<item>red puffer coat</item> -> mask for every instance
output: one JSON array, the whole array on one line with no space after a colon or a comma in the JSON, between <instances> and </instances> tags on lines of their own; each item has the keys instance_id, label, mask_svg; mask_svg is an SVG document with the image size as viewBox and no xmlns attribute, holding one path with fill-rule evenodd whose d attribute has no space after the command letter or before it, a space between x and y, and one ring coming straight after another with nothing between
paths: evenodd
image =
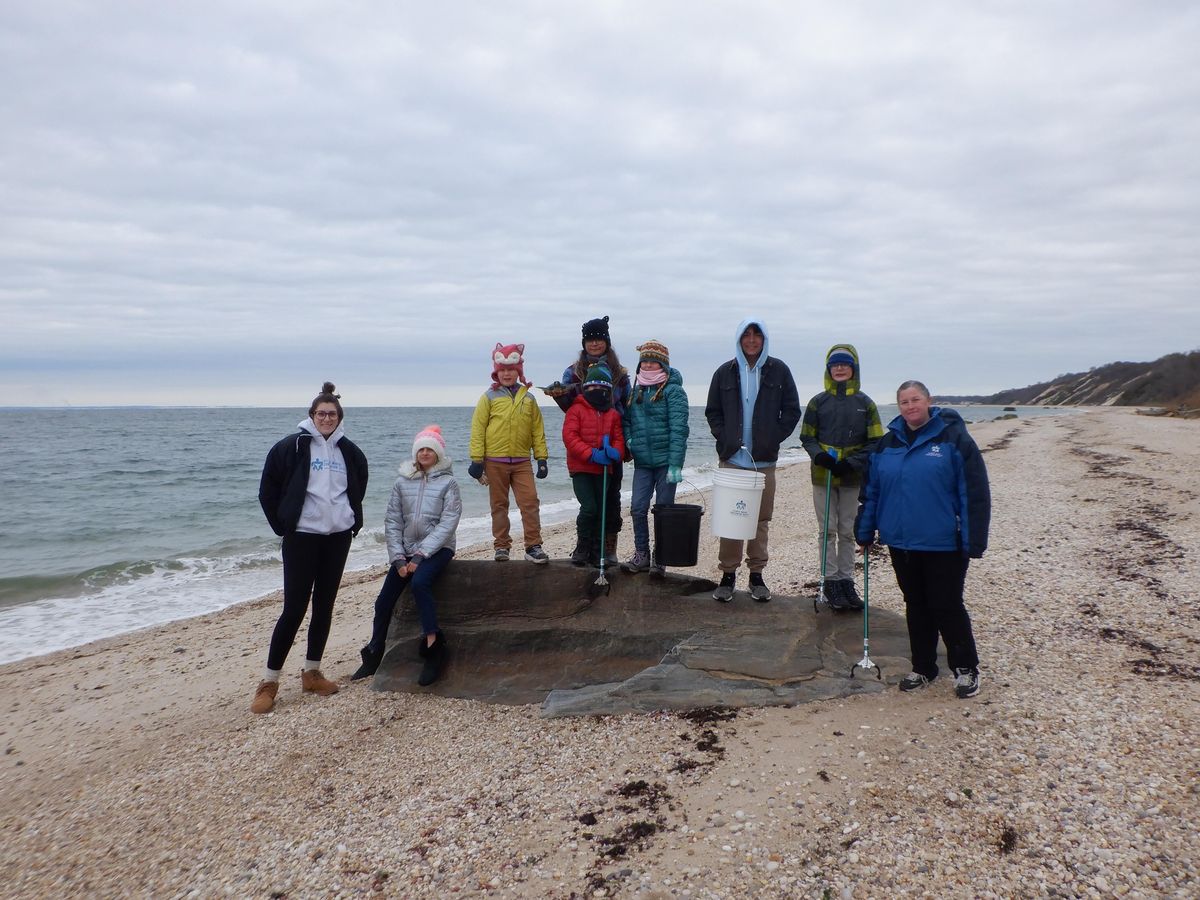
<instances>
[{"instance_id":1,"label":"red puffer coat","mask_svg":"<svg viewBox=\"0 0 1200 900\"><path fill-rule=\"evenodd\" d=\"M568 471L572 474L585 473L601 475L604 467L591 462L591 451L602 446L603 436L607 433L611 445L624 457L625 444L620 415L614 408L599 413L581 396L576 396L571 406L565 414L562 433L566 451Z\"/></svg>"}]
</instances>

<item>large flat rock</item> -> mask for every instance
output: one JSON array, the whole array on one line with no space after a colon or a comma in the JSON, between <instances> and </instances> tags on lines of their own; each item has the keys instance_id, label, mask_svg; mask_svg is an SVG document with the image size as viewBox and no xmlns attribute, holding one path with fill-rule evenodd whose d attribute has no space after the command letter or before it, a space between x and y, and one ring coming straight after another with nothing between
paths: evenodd
<instances>
[{"instance_id":1,"label":"large flat rock","mask_svg":"<svg viewBox=\"0 0 1200 900\"><path fill-rule=\"evenodd\" d=\"M443 677L431 688L417 687L419 627L414 603L406 591L397 608L385 656L372 684L376 690L423 691L502 704L542 703L545 716L601 714L668 709L787 705L883 689L873 672L850 677L851 666L863 657L862 614L813 609L812 597L776 597L767 604L756 603L742 590L729 605L712 600L713 581L672 573L658 582L643 574L607 573L608 593L596 592L597 570L577 568L562 560L539 566L523 562L453 561L436 588L439 621L449 646L449 661ZM893 683L909 670L907 634L903 618L890 611L871 611L871 658Z\"/></svg>"}]
</instances>

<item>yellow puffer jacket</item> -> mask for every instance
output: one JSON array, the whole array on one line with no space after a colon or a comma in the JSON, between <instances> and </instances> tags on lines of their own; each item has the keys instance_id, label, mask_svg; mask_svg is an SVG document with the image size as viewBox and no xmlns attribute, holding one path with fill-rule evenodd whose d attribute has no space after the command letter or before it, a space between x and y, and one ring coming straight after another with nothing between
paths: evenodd
<instances>
[{"instance_id":1,"label":"yellow puffer jacket","mask_svg":"<svg viewBox=\"0 0 1200 900\"><path fill-rule=\"evenodd\" d=\"M506 389L489 390L479 399L473 415L469 452L471 460L478 463L488 457L507 457L528 458L532 452L533 458L542 460L548 457L543 418L540 409L526 387L520 386L515 396Z\"/></svg>"}]
</instances>

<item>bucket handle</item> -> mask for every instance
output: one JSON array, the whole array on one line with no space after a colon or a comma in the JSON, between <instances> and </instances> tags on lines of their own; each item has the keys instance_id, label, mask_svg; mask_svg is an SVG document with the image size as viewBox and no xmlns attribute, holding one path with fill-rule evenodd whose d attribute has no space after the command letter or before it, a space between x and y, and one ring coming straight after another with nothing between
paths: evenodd
<instances>
[{"instance_id":1,"label":"bucket handle","mask_svg":"<svg viewBox=\"0 0 1200 900\"><path fill-rule=\"evenodd\" d=\"M685 478L679 483L689 485L692 489L699 497L701 499L703 514L707 516L707 502L703 490L699 488L696 484Z\"/></svg>"}]
</instances>

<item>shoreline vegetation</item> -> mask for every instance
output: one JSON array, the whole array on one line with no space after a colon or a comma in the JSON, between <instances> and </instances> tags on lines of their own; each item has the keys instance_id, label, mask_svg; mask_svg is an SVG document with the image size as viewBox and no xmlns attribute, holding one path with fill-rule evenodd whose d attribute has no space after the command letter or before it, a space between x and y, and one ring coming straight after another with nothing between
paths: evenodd
<instances>
[{"instance_id":1,"label":"shoreline vegetation","mask_svg":"<svg viewBox=\"0 0 1200 900\"><path fill-rule=\"evenodd\" d=\"M248 709L280 602L279 592L211 613L0 666L5 715L0 731L0 864L7 875L0 896L594 896L703 897L888 896L931 892L939 896L1185 896L1198 879L1200 612L1194 586L1200 571L1200 470L1192 422L1099 407L1076 415L990 421L970 427L987 460L995 504L992 546L972 567L967 596L982 656L982 692L958 702L946 677L914 696L888 692L786 708L543 720L535 707L504 707L425 694L388 694L348 681L366 637L383 566L344 579L323 669L344 688L330 699L301 695L297 663L285 671L275 713L255 718ZM766 580L777 595L811 596L819 565L807 465L782 468ZM894 577L881 565L871 579L871 604L902 612ZM574 540L571 522L543 536L551 557L565 559ZM717 548L705 525L697 575L712 576ZM741 594L729 609L731 627L756 607ZM459 557L487 559L490 547L476 544ZM620 556L632 547L626 526Z\"/></svg>"}]
</instances>

